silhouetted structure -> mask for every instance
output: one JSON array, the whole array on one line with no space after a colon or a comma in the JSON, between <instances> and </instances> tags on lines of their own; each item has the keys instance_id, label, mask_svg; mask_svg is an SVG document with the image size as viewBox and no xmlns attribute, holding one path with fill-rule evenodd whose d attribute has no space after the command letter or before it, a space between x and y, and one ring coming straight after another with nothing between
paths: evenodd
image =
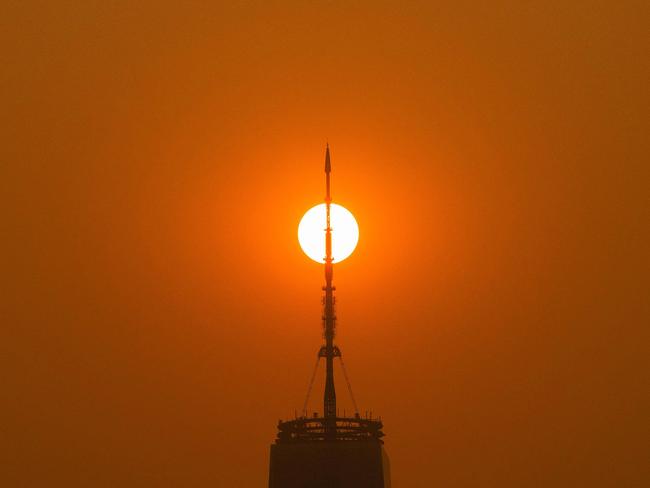
<instances>
[{"instance_id":1,"label":"silhouetted structure","mask_svg":"<svg viewBox=\"0 0 650 488\"><path fill-rule=\"evenodd\" d=\"M332 239L330 220L330 182L331 166L329 148L327 145L325 163L326 185L326 217L325 240L326 246L323 326L325 343L319 350L318 359L325 358L326 370L323 416L314 413L312 417L307 416L307 399L301 416L289 421L279 421L277 439L271 448L269 488L390 488L389 462L383 446L382 421L368 416L360 416L350 389L355 411L354 417L337 417L334 375L334 359L339 358L349 388L349 383L340 350L334 343L336 318L334 310Z\"/></svg>"}]
</instances>

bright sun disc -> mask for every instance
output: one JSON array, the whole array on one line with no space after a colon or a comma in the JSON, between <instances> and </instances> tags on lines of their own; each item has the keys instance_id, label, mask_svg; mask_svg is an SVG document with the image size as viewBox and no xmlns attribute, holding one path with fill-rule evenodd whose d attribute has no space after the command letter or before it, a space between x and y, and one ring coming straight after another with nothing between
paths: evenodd
<instances>
[{"instance_id":1,"label":"bright sun disc","mask_svg":"<svg viewBox=\"0 0 650 488\"><path fill-rule=\"evenodd\" d=\"M298 237L301 248L309 258L320 263L324 262L325 252L326 204L322 203L308 210L301 219L298 229ZM349 257L356 247L359 237L359 229L356 221L352 213L342 206L332 203L330 213L332 233L332 252L333 262L339 262Z\"/></svg>"}]
</instances>

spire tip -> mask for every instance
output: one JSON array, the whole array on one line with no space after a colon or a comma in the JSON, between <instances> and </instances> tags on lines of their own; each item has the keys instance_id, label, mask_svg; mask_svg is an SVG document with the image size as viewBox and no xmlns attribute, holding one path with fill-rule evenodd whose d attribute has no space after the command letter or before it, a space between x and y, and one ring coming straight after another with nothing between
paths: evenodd
<instances>
[{"instance_id":1,"label":"spire tip","mask_svg":"<svg viewBox=\"0 0 650 488\"><path fill-rule=\"evenodd\" d=\"M329 151L329 145L327 142L326 146L325 165L325 172L327 173L331 172L330 152Z\"/></svg>"}]
</instances>

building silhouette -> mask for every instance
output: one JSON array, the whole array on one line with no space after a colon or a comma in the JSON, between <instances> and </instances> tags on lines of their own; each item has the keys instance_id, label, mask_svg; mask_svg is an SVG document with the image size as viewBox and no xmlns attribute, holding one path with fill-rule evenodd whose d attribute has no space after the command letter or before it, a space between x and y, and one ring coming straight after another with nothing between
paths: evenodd
<instances>
[{"instance_id":1,"label":"building silhouette","mask_svg":"<svg viewBox=\"0 0 650 488\"><path fill-rule=\"evenodd\" d=\"M355 414L350 417L337 415L334 375L334 360L339 359L346 380L349 385L340 349L334 344L336 319L334 307L335 302L333 285L332 230L330 223L330 206L331 202L330 183L331 166L329 147L327 145L325 160L326 190L325 267L325 281L323 303L323 315L324 343L318 353L318 360L325 359L325 386L322 416L317 413L306 415L307 399L301 415L291 420L279 422L277 438L270 448L269 488L390 488L390 478L389 461L383 445L382 421L367 415L361 416L355 404Z\"/></svg>"}]
</instances>

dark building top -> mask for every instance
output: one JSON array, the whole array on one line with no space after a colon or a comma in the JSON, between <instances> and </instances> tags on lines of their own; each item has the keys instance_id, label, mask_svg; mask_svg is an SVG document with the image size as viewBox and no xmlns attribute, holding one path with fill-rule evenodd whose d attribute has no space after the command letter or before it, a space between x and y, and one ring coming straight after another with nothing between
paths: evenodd
<instances>
[{"instance_id":1,"label":"dark building top","mask_svg":"<svg viewBox=\"0 0 650 488\"><path fill-rule=\"evenodd\" d=\"M381 438L385 435L382 431L383 425L380 419L373 419L356 417L336 417L332 418L320 417L302 417L288 421L279 421L278 426L277 444L306 442L333 441L347 441L383 443Z\"/></svg>"}]
</instances>

